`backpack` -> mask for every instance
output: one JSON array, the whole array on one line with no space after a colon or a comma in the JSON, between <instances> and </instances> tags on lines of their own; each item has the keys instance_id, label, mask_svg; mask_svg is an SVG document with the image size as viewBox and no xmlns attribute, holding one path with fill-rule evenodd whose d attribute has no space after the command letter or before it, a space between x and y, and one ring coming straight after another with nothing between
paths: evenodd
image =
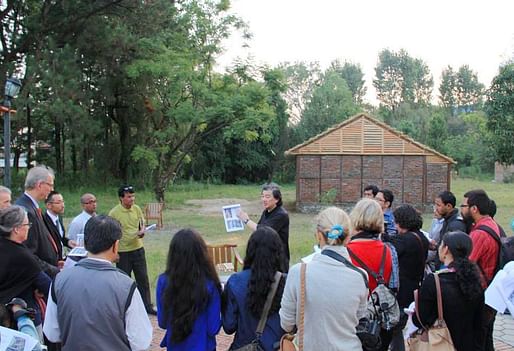
<instances>
[{"instance_id":1,"label":"backpack","mask_svg":"<svg viewBox=\"0 0 514 351\"><path fill-rule=\"evenodd\" d=\"M377 286L371 293L368 302L368 309L373 316L373 319L377 319L382 329L391 330L400 323L400 308L395 294L386 284L384 277L384 269L387 250L387 246L384 244L382 257L378 274L372 270L358 257L349 249L347 249L352 259L356 261L361 267L377 281Z\"/></svg>"},{"instance_id":2,"label":"backpack","mask_svg":"<svg viewBox=\"0 0 514 351\"><path fill-rule=\"evenodd\" d=\"M480 225L475 229L484 231L495 240L499 247L497 259L497 263L495 268L494 273L495 274L505 266L510 261L514 260L514 254L512 246L512 240L507 239L503 240L500 237L493 229L488 226L484 225ZM501 227L498 225L499 229Z\"/></svg>"}]
</instances>

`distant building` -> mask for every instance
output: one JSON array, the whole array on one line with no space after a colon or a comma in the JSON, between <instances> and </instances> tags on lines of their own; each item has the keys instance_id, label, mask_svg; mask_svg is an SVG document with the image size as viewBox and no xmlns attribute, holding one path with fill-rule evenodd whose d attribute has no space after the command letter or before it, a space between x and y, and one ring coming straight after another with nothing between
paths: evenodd
<instances>
[{"instance_id":1,"label":"distant building","mask_svg":"<svg viewBox=\"0 0 514 351\"><path fill-rule=\"evenodd\" d=\"M395 198L393 205L409 203L421 210L431 209L435 197L439 192L450 189L451 177L451 167L456 161L418 142L378 120L366 114L358 114L314 137L286 151L286 155L296 156L296 208L304 212L317 211L329 198L331 203L345 207L351 207L361 198L363 188L369 184L374 184L381 188L387 188L393 191Z\"/></svg>"},{"instance_id":2,"label":"distant building","mask_svg":"<svg viewBox=\"0 0 514 351\"><path fill-rule=\"evenodd\" d=\"M514 165L506 165L508 166L503 165L499 162L495 162L495 181L499 183L506 182L514 182Z\"/></svg>"}]
</instances>

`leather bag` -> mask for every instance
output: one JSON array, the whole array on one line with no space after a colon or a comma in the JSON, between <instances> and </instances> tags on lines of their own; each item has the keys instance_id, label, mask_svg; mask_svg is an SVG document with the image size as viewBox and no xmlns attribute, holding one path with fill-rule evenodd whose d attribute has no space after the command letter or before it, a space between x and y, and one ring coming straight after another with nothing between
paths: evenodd
<instances>
[{"instance_id":1,"label":"leather bag","mask_svg":"<svg viewBox=\"0 0 514 351\"><path fill-rule=\"evenodd\" d=\"M410 351L455 351L449 330L448 329L444 320L442 303L442 299L439 276L437 272L434 275L437 293L438 318L431 327L428 328L424 326L420 329L412 334L407 341ZM420 322L418 302L418 290L414 293L416 308L416 314Z\"/></svg>"},{"instance_id":2,"label":"leather bag","mask_svg":"<svg viewBox=\"0 0 514 351\"><path fill-rule=\"evenodd\" d=\"M262 335L268 316L270 309L280 281L282 277L282 272L276 272L275 275L274 280L268 293L266 301L257 327L255 332L256 338L250 343L241 347L236 349L232 349L232 351L264 351L259 341Z\"/></svg>"},{"instance_id":3,"label":"leather bag","mask_svg":"<svg viewBox=\"0 0 514 351\"><path fill-rule=\"evenodd\" d=\"M300 279L300 305L299 318L300 320L297 332L297 335L291 333L287 333L283 335L280 341L280 351L303 351L304 318L305 298L305 286L306 264L302 262L301 266Z\"/></svg>"}]
</instances>

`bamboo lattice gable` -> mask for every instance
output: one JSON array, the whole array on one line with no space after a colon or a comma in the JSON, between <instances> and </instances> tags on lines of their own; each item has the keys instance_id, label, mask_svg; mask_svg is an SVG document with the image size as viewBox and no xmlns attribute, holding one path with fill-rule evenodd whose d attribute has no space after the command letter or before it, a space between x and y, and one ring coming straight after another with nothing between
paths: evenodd
<instances>
[{"instance_id":1,"label":"bamboo lattice gable","mask_svg":"<svg viewBox=\"0 0 514 351\"><path fill-rule=\"evenodd\" d=\"M392 128L386 124L366 114L358 114L314 137L286 151L286 155L423 155L428 156L427 163L457 163L452 159L416 141L404 134Z\"/></svg>"}]
</instances>

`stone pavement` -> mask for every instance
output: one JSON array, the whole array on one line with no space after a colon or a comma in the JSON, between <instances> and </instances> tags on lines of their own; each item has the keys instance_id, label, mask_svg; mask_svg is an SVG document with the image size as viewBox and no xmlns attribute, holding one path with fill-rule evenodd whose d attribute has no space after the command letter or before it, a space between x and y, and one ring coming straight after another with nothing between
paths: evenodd
<instances>
[{"instance_id":1,"label":"stone pavement","mask_svg":"<svg viewBox=\"0 0 514 351\"><path fill-rule=\"evenodd\" d=\"M514 319L509 315L498 315L496 318L494 334L495 342L495 351L514 351ZM160 351L165 349L158 347L164 335L164 331L158 327L155 316L150 316L150 319L154 328L153 341L149 351ZM227 351L232 341L232 336L228 336L221 331L217 338L217 351Z\"/></svg>"}]
</instances>

